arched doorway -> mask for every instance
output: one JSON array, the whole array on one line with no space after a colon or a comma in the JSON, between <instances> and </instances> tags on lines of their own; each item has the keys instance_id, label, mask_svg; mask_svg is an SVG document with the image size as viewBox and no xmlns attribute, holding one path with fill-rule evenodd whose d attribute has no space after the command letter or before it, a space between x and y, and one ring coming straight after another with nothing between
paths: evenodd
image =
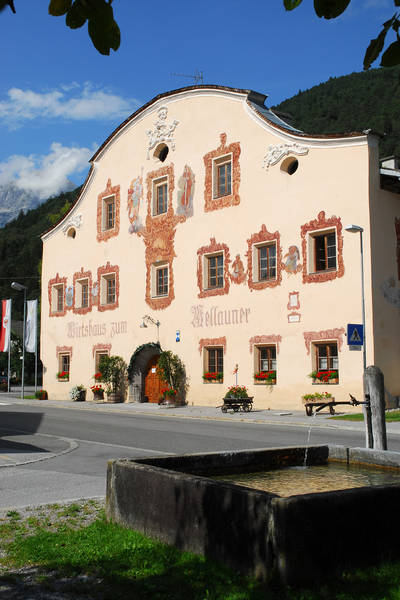
<instances>
[{"instance_id":1,"label":"arched doorway","mask_svg":"<svg viewBox=\"0 0 400 600\"><path fill-rule=\"evenodd\" d=\"M131 389L131 395L135 402L159 402L160 390L163 386L158 380L159 379L156 372L156 368L161 349L159 342L149 342L136 348L131 358L128 370L128 377Z\"/></svg>"},{"instance_id":2,"label":"arched doorway","mask_svg":"<svg viewBox=\"0 0 400 600\"><path fill-rule=\"evenodd\" d=\"M144 372L144 395L148 402L154 403L158 403L160 399L161 395L161 389L166 386L162 381L158 375L157 370L157 365L159 357L158 355L151 357L147 364L146 368Z\"/></svg>"}]
</instances>

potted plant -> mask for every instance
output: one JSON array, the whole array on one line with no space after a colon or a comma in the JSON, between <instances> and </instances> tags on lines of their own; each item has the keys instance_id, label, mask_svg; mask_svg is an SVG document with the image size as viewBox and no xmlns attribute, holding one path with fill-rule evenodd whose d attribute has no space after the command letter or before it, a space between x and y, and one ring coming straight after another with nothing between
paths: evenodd
<instances>
[{"instance_id":1,"label":"potted plant","mask_svg":"<svg viewBox=\"0 0 400 600\"><path fill-rule=\"evenodd\" d=\"M309 374L309 377L313 379L313 383L325 383L338 384L338 370L315 370Z\"/></svg>"},{"instance_id":2,"label":"potted plant","mask_svg":"<svg viewBox=\"0 0 400 600\"><path fill-rule=\"evenodd\" d=\"M100 366L101 378L104 384L107 395L107 402L113 403L122 402L124 401L127 387L127 365L123 358L119 356L103 356L100 362Z\"/></svg>"},{"instance_id":3,"label":"potted plant","mask_svg":"<svg viewBox=\"0 0 400 600\"><path fill-rule=\"evenodd\" d=\"M48 395L46 390L42 389L35 391L35 397L39 400L44 400L48 398Z\"/></svg>"},{"instance_id":4,"label":"potted plant","mask_svg":"<svg viewBox=\"0 0 400 600\"><path fill-rule=\"evenodd\" d=\"M255 383L261 383L276 384L276 370L273 370L269 371L261 371L257 373L254 374Z\"/></svg>"},{"instance_id":5,"label":"potted plant","mask_svg":"<svg viewBox=\"0 0 400 600\"><path fill-rule=\"evenodd\" d=\"M170 351L163 351L159 356L157 366L157 370L160 377L167 385L165 389L164 399L169 403L180 404L180 405L185 403L185 396L187 389L185 367L180 357Z\"/></svg>"},{"instance_id":6,"label":"potted plant","mask_svg":"<svg viewBox=\"0 0 400 600\"><path fill-rule=\"evenodd\" d=\"M221 372L205 372L203 375L203 380L206 382L213 382L222 383L223 381L223 373Z\"/></svg>"},{"instance_id":7,"label":"potted plant","mask_svg":"<svg viewBox=\"0 0 400 600\"><path fill-rule=\"evenodd\" d=\"M93 394L93 400L96 401L102 401L104 398L104 390L101 384L96 384L90 387Z\"/></svg>"},{"instance_id":8,"label":"potted plant","mask_svg":"<svg viewBox=\"0 0 400 600\"><path fill-rule=\"evenodd\" d=\"M74 386L70 391L70 398L74 401L85 401L86 399L86 388L81 384Z\"/></svg>"},{"instance_id":9,"label":"potted plant","mask_svg":"<svg viewBox=\"0 0 400 600\"><path fill-rule=\"evenodd\" d=\"M228 388L228 390L225 395L225 398L229 399L236 398L246 398L250 397L248 395L247 388L244 386L235 385Z\"/></svg>"},{"instance_id":10,"label":"potted plant","mask_svg":"<svg viewBox=\"0 0 400 600\"><path fill-rule=\"evenodd\" d=\"M59 381L69 381L69 372L67 371L60 371L57 373L57 377Z\"/></svg>"}]
</instances>

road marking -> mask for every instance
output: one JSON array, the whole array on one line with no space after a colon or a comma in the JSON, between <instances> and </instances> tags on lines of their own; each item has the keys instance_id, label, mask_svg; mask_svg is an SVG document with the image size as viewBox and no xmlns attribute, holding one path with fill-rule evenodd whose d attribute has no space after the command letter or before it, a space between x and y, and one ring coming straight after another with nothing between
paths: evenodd
<instances>
[{"instance_id":1,"label":"road marking","mask_svg":"<svg viewBox=\"0 0 400 600\"><path fill-rule=\"evenodd\" d=\"M168 456L169 455L177 455L173 452L166 452L158 450L153 449L141 448L134 447L115 444L109 443L100 442L88 440L83 439L73 438L74 441L79 442L99 445L108 447L112 447L119 448L127 450L138 451L156 454L164 455Z\"/></svg>"}]
</instances>

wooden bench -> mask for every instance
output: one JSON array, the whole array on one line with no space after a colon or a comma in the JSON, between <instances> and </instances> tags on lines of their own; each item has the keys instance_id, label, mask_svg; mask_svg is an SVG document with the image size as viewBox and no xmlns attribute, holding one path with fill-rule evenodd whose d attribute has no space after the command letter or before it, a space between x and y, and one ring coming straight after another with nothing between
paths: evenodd
<instances>
[{"instance_id":1,"label":"wooden bench","mask_svg":"<svg viewBox=\"0 0 400 600\"><path fill-rule=\"evenodd\" d=\"M221 407L221 411L225 413L229 410L231 410L234 412L238 412L240 409L244 412L249 412L252 410L253 400L254 397L240 398L230 397L226 398L222 398L224 403Z\"/></svg>"}]
</instances>

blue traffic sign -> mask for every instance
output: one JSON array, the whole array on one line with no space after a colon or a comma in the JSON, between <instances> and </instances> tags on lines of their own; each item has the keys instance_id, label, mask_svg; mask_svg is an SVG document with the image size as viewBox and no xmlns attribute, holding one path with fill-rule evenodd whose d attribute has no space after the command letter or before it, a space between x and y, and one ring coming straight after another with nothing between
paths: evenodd
<instances>
[{"instance_id":1,"label":"blue traffic sign","mask_svg":"<svg viewBox=\"0 0 400 600\"><path fill-rule=\"evenodd\" d=\"M347 344L350 346L362 346L364 341L364 328L362 324L347 324Z\"/></svg>"}]
</instances>

